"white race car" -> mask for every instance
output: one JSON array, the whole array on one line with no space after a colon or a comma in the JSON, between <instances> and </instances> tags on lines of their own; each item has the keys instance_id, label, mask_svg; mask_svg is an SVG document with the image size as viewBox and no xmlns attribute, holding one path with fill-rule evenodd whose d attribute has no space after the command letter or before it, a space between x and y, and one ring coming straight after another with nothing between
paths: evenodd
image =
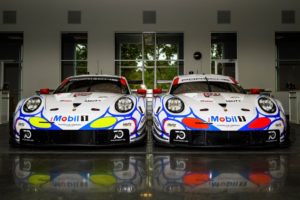
<instances>
[{"instance_id":1,"label":"white race car","mask_svg":"<svg viewBox=\"0 0 300 200\"><path fill-rule=\"evenodd\" d=\"M41 95L36 95L20 101L14 114L11 140L12 144L29 145L78 145L82 146L89 145L93 146L127 144L136 143L145 139L146 106L145 97L132 94L128 85L127 81L124 77L104 75L82 75L67 78L61 84L52 94L49 94L49 89L41 89Z\"/></svg>"},{"instance_id":2,"label":"white race car","mask_svg":"<svg viewBox=\"0 0 300 200\"><path fill-rule=\"evenodd\" d=\"M173 146L211 147L220 146L224 147L233 146L277 146L286 142L288 133L287 122L284 111L280 102L267 96L261 95L246 94L236 81L230 77L219 75L184 75L175 77L171 86L170 90L167 94L155 96L153 100L153 132L154 140L160 144L167 144Z\"/></svg>"}]
</instances>

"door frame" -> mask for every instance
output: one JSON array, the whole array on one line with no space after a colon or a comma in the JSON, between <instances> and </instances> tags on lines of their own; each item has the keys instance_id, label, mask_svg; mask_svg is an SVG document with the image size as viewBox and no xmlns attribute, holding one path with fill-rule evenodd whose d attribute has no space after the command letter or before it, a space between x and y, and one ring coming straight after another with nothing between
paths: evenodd
<instances>
[{"instance_id":1,"label":"door frame","mask_svg":"<svg viewBox=\"0 0 300 200\"><path fill-rule=\"evenodd\" d=\"M223 64L224 63L234 63L235 65L235 77L232 78L235 78L238 82L239 78L238 63L236 59L211 59L211 63L214 62L214 67L213 65L215 72L215 74L218 74L217 67L219 63ZM210 70L212 75L212 64L211 66L211 69Z\"/></svg>"},{"instance_id":2,"label":"door frame","mask_svg":"<svg viewBox=\"0 0 300 200\"><path fill-rule=\"evenodd\" d=\"M2 90L4 83L4 76L5 64L19 64L20 70L20 83L18 91L18 100L20 100L22 96L23 86L23 72L22 67L23 63L22 61L12 60L0 60L0 90Z\"/></svg>"}]
</instances>

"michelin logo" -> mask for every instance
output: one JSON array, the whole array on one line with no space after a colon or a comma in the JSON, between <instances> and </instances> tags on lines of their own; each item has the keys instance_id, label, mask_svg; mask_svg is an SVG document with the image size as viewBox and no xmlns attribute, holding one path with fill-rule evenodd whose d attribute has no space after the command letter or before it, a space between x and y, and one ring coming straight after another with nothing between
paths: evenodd
<instances>
[{"instance_id":1,"label":"michelin logo","mask_svg":"<svg viewBox=\"0 0 300 200\"><path fill-rule=\"evenodd\" d=\"M212 116L208 118L208 122L212 123L217 122L231 123L238 122L246 122L246 120L245 116L226 116L222 117L218 116Z\"/></svg>"}]
</instances>

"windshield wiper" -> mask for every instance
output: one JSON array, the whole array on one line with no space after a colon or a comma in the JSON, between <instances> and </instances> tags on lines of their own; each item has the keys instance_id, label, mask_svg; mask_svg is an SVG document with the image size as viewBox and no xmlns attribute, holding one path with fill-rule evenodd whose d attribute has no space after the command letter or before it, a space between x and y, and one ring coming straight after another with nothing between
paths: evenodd
<instances>
[{"instance_id":1,"label":"windshield wiper","mask_svg":"<svg viewBox=\"0 0 300 200\"><path fill-rule=\"evenodd\" d=\"M212 92L211 87L208 80L206 76L205 75L205 79L207 83L209 92Z\"/></svg>"}]
</instances>

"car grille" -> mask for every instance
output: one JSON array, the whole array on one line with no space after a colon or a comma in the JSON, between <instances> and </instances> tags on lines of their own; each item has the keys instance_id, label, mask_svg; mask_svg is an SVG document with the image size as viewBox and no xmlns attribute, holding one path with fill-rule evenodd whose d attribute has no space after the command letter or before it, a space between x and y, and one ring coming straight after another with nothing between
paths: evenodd
<instances>
[{"instance_id":1,"label":"car grille","mask_svg":"<svg viewBox=\"0 0 300 200\"><path fill-rule=\"evenodd\" d=\"M272 140L269 140L270 130L264 131L185 131L186 135L186 141L181 143L180 139L176 139L176 131L172 130L170 136L170 143L175 144L179 144L194 146L229 146L252 145L260 145L279 144L279 133L276 129L272 132L276 132L276 138Z\"/></svg>"}]
</instances>

